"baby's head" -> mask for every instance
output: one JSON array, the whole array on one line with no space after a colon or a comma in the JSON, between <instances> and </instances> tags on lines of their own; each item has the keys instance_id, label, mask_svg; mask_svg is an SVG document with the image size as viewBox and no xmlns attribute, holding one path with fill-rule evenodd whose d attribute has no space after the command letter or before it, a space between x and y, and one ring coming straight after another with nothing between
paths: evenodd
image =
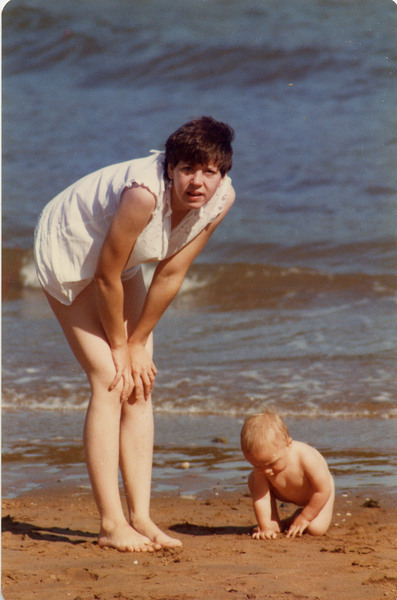
<instances>
[{"instance_id":1,"label":"baby's head","mask_svg":"<svg viewBox=\"0 0 397 600\"><path fill-rule=\"evenodd\" d=\"M247 417L241 431L241 448L246 458L251 462L255 462L252 459L258 456L269 456L269 463L272 455L276 454L276 451L282 450L291 444L291 438L287 426L278 415L269 411L264 412Z\"/></svg>"}]
</instances>

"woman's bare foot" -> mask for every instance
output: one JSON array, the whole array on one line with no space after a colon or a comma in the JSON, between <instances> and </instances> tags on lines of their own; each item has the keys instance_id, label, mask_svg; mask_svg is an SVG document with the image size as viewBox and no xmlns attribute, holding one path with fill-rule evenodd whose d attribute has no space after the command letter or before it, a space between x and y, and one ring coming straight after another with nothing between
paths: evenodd
<instances>
[{"instance_id":1,"label":"woman's bare foot","mask_svg":"<svg viewBox=\"0 0 397 600\"><path fill-rule=\"evenodd\" d=\"M183 546L181 540L172 537L168 535L164 532L150 519L141 519L134 518L132 527L151 540L152 543L156 545L159 544L163 547L171 548L175 548Z\"/></svg>"},{"instance_id":2,"label":"woman's bare foot","mask_svg":"<svg viewBox=\"0 0 397 600\"><path fill-rule=\"evenodd\" d=\"M113 548L122 552L153 552L161 548L160 544L153 543L148 537L142 535L126 522L125 524L121 524L106 530L102 527L98 539L98 545L102 548Z\"/></svg>"}]
</instances>

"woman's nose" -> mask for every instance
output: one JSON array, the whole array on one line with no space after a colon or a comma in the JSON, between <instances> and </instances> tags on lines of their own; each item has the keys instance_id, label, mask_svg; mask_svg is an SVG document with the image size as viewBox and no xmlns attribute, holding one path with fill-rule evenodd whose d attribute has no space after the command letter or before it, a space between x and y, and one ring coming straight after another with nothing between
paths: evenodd
<instances>
[{"instance_id":1,"label":"woman's nose","mask_svg":"<svg viewBox=\"0 0 397 600\"><path fill-rule=\"evenodd\" d=\"M201 170L196 170L193 175L192 182L196 185L201 185L203 180L203 174Z\"/></svg>"}]
</instances>

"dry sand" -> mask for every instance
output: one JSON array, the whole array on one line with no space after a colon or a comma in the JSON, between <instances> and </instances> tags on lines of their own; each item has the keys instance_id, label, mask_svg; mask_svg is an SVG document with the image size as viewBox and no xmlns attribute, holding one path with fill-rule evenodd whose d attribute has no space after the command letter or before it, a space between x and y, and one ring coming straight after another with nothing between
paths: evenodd
<instances>
[{"instance_id":1,"label":"dry sand","mask_svg":"<svg viewBox=\"0 0 397 600\"><path fill-rule=\"evenodd\" d=\"M6 600L95 600L332 600L397 600L397 574L396 507L391 496L375 494L370 502L366 502L366 495L356 494L341 495L337 498L333 524L325 536L315 538L308 535L292 540L283 536L273 541L257 541L250 538L249 533L255 523L250 500L244 492L199 498L172 496L154 497L152 501L152 515L159 525L183 540L183 548L176 551L161 550L155 553L133 554L100 549L97 544L98 518L91 494L83 489L41 490L3 502L2 592ZM284 517L293 507L285 507L281 510Z\"/></svg>"}]
</instances>

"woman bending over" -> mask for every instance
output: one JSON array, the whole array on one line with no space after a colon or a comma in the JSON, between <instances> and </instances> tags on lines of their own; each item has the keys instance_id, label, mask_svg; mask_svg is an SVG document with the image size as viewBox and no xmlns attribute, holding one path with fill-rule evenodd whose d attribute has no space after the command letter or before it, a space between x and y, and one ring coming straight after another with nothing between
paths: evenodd
<instances>
[{"instance_id":1,"label":"woman bending over","mask_svg":"<svg viewBox=\"0 0 397 600\"><path fill-rule=\"evenodd\" d=\"M100 519L99 545L112 547L122 551L152 551L160 548L181 546L181 542L160 530L149 517L153 441L153 420L151 394L157 371L153 361L153 329L179 290L188 269L233 204L235 195L228 173L232 165L233 129L209 116L187 122L167 139L165 153L154 151L149 156L106 167L81 179L56 196L44 209L35 231L35 261L39 280L72 350L87 376L91 389L84 429L84 445L88 471ZM158 262L151 283L146 291L140 264ZM123 511L118 480L119 467L122 474L128 509L127 519Z\"/></svg>"}]
</instances>

